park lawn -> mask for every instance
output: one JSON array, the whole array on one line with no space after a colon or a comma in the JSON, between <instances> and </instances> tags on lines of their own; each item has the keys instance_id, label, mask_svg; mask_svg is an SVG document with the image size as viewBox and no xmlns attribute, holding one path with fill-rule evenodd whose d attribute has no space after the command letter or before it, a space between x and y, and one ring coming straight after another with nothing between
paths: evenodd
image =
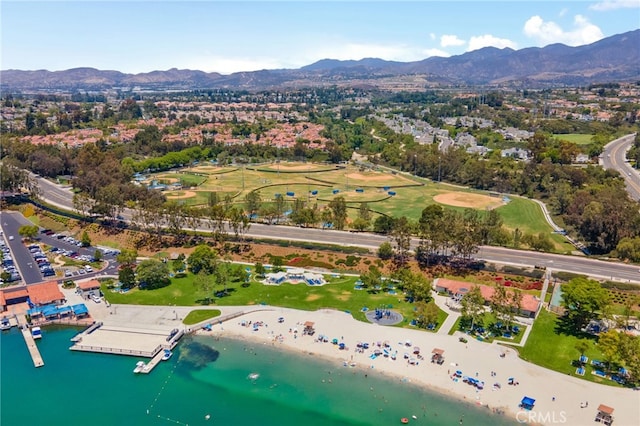
<instances>
[{"instance_id":1,"label":"park lawn","mask_svg":"<svg viewBox=\"0 0 640 426\"><path fill-rule=\"evenodd\" d=\"M196 324L209 319L217 317L221 315L221 311L216 309L209 310L201 309L197 309L190 311L184 319L183 322L186 325L191 325Z\"/></svg>"},{"instance_id":2,"label":"park lawn","mask_svg":"<svg viewBox=\"0 0 640 426\"><path fill-rule=\"evenodd\" d=\"M558 333L556 327L559 317L552 313L542 309L534 323L525 346L520 349L520 357L525 360L549 369L575 376L576 367L574 364L581 356L575 346L579 339L575 336ZM602 378L592 374L593 369L591 365L587 365L585 375L581 377L586 380L607 385L618 386L614 381ZM590 360L603 360L602 355L595 344L592 344L590 349L584 353Z\"/></svg>"},{"instance_id":3,"label":"park lawn","mask_svg":"<svg viewBox=\"0 0 640 426\"><path fill-rule=\"evenodd\" d=\"M192 186L198 186L204 183L208 178L207 176L203 176L191 173L180 173L176 175L177 177L183 185Z\"/></svg>"},{"instance_id":4,"label":"park lawn","mask_svg":"<svg viewBox=\"0 0 640 426\"><path fill-rule=\"evenodd\" d=\"M252 279L245 288L240 282L227 285L228 295L221 297L213 295L223 289L219 286L209 292L209 303L218 306L271 305L311 311L326 308L341 310L349 313L357 320L366 321L362 308L374 309L378 307L389 307L401 313L405 319L399 326L407 326L414 317L413 305L405 301L401 294L391 295L381 292L376 294L363 290L355 290L354 285L358 277L329 278L329 285L311 287L304 284L296 284L284 283L278 286L265 285ZM189 273L184 277L171 279L171 284L160 289L148 290L132 289L125 293L115 292L103 284L101 289L109 303L120 304L196 306L207 304L207 294L193 285L193 275Z\"/></svg>"},{"instance_id":5,"label":"park lawn","mask_svg":"<svg viewBox=\"0 0 640 426\"><path fill-rule=\"evenodd\" d=\"M511 338L506 338L502 336L492 336L487 338L483 338L480 340L489 344L494 341L499 341L507 343L520 343L525 333L527 326L520 324L516 324L520 329L519 333ZM491 312L487 312L483 318L483 327L488 330L490 327L490 325L496 322L496 318ZM453 335L456 331L460 331L464 333L464 331L460 329L460 323L461 317L459 316L456 320L452 326L450 330L448 330L448 335ZM472 336L467 337L470 338L476 338L478 337Z\"/></svg>"},{"instance_id":6,"label":"park lawn","mask_svg":"<svg viewBox=\"0 0 640 426\"><path fill-rule=\"evenodd\" d=\"M593 135L589 134L554 134L553 137L558 139L563 140L574 143L578 145L587 145L592 143Z\"/></svg>"},{"instance_id":7,"label":"park lawn","mask_svg":"<svg viewBox=\"0 0 640 426\"><path fill-rule=\"evenodd\" d=\"M517 228L525 234L537 235L540 233L548 234L554 245L555 252L565 252L570 249L567 246L567 241L562 235L554 233L552 228L545 219L540 206L533 201L518 197L513 197L507 204L496 209L503 219L505 228L513 231Z\"/></svg>"}]
</instances>

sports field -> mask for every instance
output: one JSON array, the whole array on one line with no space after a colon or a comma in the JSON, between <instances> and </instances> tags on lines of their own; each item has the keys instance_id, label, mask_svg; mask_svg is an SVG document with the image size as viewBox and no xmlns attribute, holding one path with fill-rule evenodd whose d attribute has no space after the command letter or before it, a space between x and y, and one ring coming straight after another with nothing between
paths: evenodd
<instances>
[{"instance_id":1,"label":"sports field","mask_svg":"<svg viewBox=\"0 0 640 426\"><path fill-rule=\"evenodd\" d=\"M220 167L212 165L202 165L176 171L160 173L148 176L147 184L153 181L169 185L164 193L168 199L191 205L206 206L211 192L216 192L220 200L230 195L234 203L244 205L246 195L252 191L260 191L262 204L273 202L277 194L281 194L290 206L296 198L315 203L321 208L337 196L344 197L349 207L350 218L355 220L361 203L366 202L375 217L380 213L397 217L402 216L417 220L425 206L436 203L461 211L466 208L473 208L485 213L488 209L496 209L501 215L507 228L513 230L517 228L526 233L548 232L558 251L567 251L562 238L552 233L552 229L546 222L538 205L529 200L515 197L506 200L499 194L469 190L459 187L417 178L383 169L366 169L358 166L292 162L281 162L262 165L237 167Z\"/></svg>"}]
</instances>

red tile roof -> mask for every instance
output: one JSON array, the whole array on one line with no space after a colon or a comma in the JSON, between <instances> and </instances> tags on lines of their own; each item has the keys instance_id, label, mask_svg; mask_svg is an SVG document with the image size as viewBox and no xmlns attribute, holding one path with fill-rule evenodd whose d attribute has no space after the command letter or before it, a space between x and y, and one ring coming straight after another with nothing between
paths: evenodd
<instances>
[{"instance_id":1,"label":"red tile roof","mask_svg":"<svg viewBox=\"0 0 640 426\"><path fill-rule=\"evenodd\" d=\"M469 290L475 286L479 286L482 296L486 301L490 301L495 291L494 287L486 285L482 285L468 282L462 282L443 278L439 278L436 284L437 286L445 289L449 292L453 294L459 293L460 289L465 288ZM527 293L522 293L522 299L520 305L521 310L532 312L536 312L540 303L539 299L532 295ZM509 294L512 292L508 291L506 292Z\"/></svg>"},{"instance_id":2,"label":"red tile roof","mask_svg":"<svg viewBox=\"0 0 640 426\"><path fill-rule=\"evenodd\" d=\"M3 289L0 293L0 304L3 306L9 301L26 297L28 295L26 287L21 286L19 287L11 287Z\"/></svg>"},{"instance_id":3,"label":"red tile roof","mask_svg":"<svg viewBox=\"0 0 640 426\"><path fill-rule=\"evenodd\" d=\"M47 282L28 286L27 289L31 302L36 305L42 305L64 299L64 295L60 290L56 281Z\"/></svg>"},{"instance_id":4,"label":"red tile roof","mask_svg":"<svg viewBox=\"0 0 640 426\"><path fill-rule=\"evenodd\" d=\"M80 289L85 290L91 290L95 289L100 288L100 282L94 279L93 280L89 280L85 281L77 282L77 285Z\"/></svg>"}]
</instances>

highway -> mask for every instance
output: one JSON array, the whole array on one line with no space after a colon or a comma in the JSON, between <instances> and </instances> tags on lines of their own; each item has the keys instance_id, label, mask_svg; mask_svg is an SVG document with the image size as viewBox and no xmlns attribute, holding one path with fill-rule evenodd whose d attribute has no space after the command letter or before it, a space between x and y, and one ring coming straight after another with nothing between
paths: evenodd
<instances>
[{"instance_id":1,"label":"highway","mask_svg":"<svg viewBox=\"0 0 640 426\"><path fill-rule=\"evenodd\" d=\"M481 246L475 257L484 261L525 266L543 266L555 270L584 274L593 277L618 281L640 283L640 266L611 261L604 261L577 256L553 254L488 246ZM376 249L384 242L390 240L386 236L369 233L360 233L312 228L303 228L288 226L267 225L253 223L246 235L255 238L315 242L348 246L355 246ZM37 179L40 189L41 198L47 202L60 208L73 211L72 193L69 188L65 188L44 179ZM633 139L633 135L617 140L629 144ZM130 213L125 211L122 215L126 221L130 218ZM417 244L417 239L413 239L412 244L414 248Z\"/></svg>"},{"instance_id":2,"label":"highway","mask_svg":"<svg viewBox=\"0 0 640 426\"><path fill-rule=\"evenodd\" d=\"M615 140L605 146L601 158L601 165L606 169L610 169L617 170L621 175L625 181L627 190L631 198L635 200L640 200L640 174L638 170L634 169L626 159L626 153L633 143L636 134L630 134Z\"/></svg>"}]
</instances>

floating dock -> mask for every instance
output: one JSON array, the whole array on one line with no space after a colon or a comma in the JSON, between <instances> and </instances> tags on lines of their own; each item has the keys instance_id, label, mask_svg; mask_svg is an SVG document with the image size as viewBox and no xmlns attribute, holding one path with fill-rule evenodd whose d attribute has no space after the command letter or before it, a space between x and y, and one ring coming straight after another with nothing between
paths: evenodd
<instances>
[{"instance_id":1,"label":"floating dock","mask_svg":"<svg viewBox=\"0 0 640 426\"><path fill-rule=\"evenodd\" d=\"M26 320L24 319L21 320L21 316L16 316L17 321L23 335L26 344L33 361L35 367L39 367L44 366L44 362L40 353L36 345L35 340L32 335L30 330L27 326Z\"/></svg>"}]
</instances>

